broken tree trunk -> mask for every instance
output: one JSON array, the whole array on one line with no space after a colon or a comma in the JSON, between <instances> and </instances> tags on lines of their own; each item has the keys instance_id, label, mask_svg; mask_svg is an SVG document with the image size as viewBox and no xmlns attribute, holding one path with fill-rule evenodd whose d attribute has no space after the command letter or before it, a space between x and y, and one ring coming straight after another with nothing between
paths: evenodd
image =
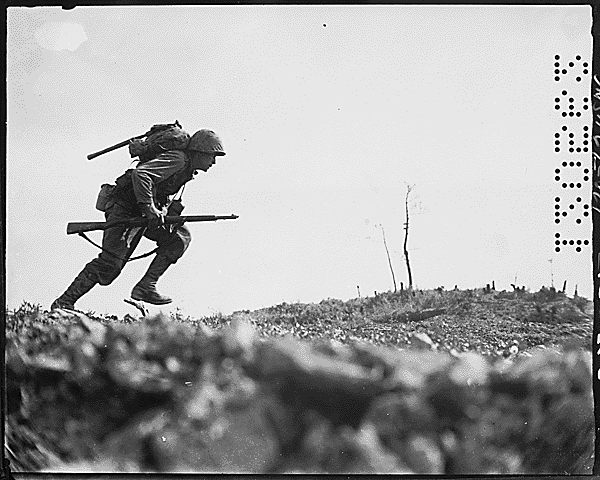
<instances>
[{"instance_id":1,"label":"broken tree trunk","mask_svg":"<svg viewBox=\"0 0 600 480\"><path fill-rule=\"evenodd\" d=\"M411 191L411 187L407 185L407 192L405 200L405 205L406 221L404 225L405 231L405 235L403 249L407 268L408 280L408 289L412 291L413 282L407 246L408 242L409 224L409 195Z\"/></svg>"}]
</instances>

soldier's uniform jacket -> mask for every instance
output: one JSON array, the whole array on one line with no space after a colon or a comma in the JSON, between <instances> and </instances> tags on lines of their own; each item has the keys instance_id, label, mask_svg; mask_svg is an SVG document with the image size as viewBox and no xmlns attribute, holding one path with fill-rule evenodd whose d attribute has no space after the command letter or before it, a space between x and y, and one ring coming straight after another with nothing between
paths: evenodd
<instances>
[{"instance_id":1,"label":"soldier's uniform jacket","mask_svg":"<svg viewBox=\"0 0 600 480\"><path fill-rule=\"evenodd\" d=\"M123 175L116 180L117 187L113 193L113 201L124 207L134 216L141 216L140 204L150 204L154 201L155 206L160 209L168 203L169 196L177 193L184 184L193 179L195 172L191 166L191 161L185 151L179 150L171 150L160 153L156 158L140 164L134 169L127 170Z\"/></svg>"},{"instance_id":2,"label":"soldier's uniform jacket","mask_svg":"<svg viewBox=\"0 0 600 480\"><path fill-rule=\"evenodd\" d=\"M140 205L154 203L157 208L161 209L168 204L169 196L176 194L184 184L193 179L195 172L191 166L191 160L184 150L170 150L161 153L151 160L139 163L136 168L128 170L116 180L116 186L106 206L105 217L107 221L118 220L142 216ZM176 263L190 245L191 234L185 225L174 224L165 228L149 229L138 227L119 226L104 230L102 245L103 249L97 257L87 264L85 268L88 275L102 285L109 285L118 275L143 236L156 242L159 248L156 254L165 256L170 263Z\"/></svg>"}]
</instances>

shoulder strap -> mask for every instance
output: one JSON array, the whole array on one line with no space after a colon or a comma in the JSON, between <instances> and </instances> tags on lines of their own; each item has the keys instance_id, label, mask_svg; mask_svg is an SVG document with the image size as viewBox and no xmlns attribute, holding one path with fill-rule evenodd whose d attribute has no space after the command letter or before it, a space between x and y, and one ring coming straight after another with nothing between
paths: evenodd
<instances>
[{"instance_id":1,"label":"shoulder strap","mask_svg":"<svg viewBox=\"0 0 600 480\"><path fill-rule=\"evenodd\" d=\"M186 184L184 184L174 198L174 200L177 199L179 202L182 198L182 196L185 189ZM176 199L177 195L179 195L179 198L177 198Z\"/></svg>"},{"instance_id":2,"label":"shoulder strap","mask_svg":"<svg viewBox=\"0 0 600 480\"><path fill-rule=\"evenodd\" d=\"M180 201L182 199L183 193L187 184L187 182L182 185L182 186L179 191L175 196L173 200L173 201L176 199ZM191 159L186 155L187 159L188 157L188 163L187 161L186 167L189 171L192 176L191 177L193 180L193 173L194 169L192 167L191 163ZM179 198L176 198L178 194Z\"/></svg>"}]
</instances>

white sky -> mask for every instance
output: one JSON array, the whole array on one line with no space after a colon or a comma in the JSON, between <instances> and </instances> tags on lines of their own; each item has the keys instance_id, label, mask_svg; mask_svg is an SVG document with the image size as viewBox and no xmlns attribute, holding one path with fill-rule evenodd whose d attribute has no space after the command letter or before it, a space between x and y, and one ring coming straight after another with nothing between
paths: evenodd
<instances>
[{"instance_id":1,"label":"white sky","mask_svg":"<svg viewBox=\"0 0 600 480\"><path fill-rule=\"evenodd\" d=\"M419 288L474 288L495 280L498 289L509 289L514 279L532 289L567 280L569 295L577 283L581 295L592 297L591 245L577 253L570 246L555 254L555 232L567 239L591 239L591 218L575 223L590 195L589 181L579 191L561 189L553 173L563 160L583 162L581 169L565 169L562 177L581 182L582 168L591 166L591 154L555 154L553 134L566 124L581 142L581 126L591 123L590 109L565 121L554 108L554 98L574 95L577 109L590 91L590 74L574 82L584 60L591 64L591 12L589 7L324 6L170 7L8 8L7 307L16 308L25 300L48 307L98 251L81 238L66 235L66 222L103 220L94 207L100 184L113 182L131 163L126 147L88 162L85 155L146 131L152 124L178 120L188 132L210 127L221 136L228 154L207 174L200 174L184 190L185 214L239 214L239 220L189 225L194 240L183 258L158 282L159 291L176 299L166 309L194 316L267 306L286 301L317 302L327 297L345 299L380 291L394 289L378 223L384 226L398 285L408 282L402 253L405 183L413 184L424 212L411 218L409 245L414 280ZM111 287L97 287L78 302L78 308L104 313L137 313L122 301L143 274L150 259L131 262ZM559 82L554 82L554 56L559 53L563 64L581 54L582 60ZM558 194L565 209L578 196L583 198L557 228L554 222L554 199ZM155 247L145 239L136 255Z\"/></svg>"}]
</instances>

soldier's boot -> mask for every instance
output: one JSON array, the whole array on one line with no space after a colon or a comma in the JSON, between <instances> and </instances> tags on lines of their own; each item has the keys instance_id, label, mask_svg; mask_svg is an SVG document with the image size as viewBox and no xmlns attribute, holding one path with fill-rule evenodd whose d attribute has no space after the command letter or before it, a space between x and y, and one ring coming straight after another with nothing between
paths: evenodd
<instances>
[{"instance_id":1,"label":"soldier's boot","mask_svg":"<svg viewBox=\"0 0 600 480\"><path fill-rule=\"evenodd\" d=\"M85 269L78 274L78 275L63 294L54 301L51 306L51 310L54 310L58 308L74 310L75 309L74 305L76 301L93 288L97 283L97 281L89 277Z\"/></svg>"},{"instance_id":2,"label":"soldier's boot","mask_svg":"<svg viewBox=\"0 0 600 480\"><path fill-rule=\"evenodd\" d=\"M131 297L135 300L147 302L156 305L164 305L172 302L171 298L159 294L156 289L156 283L172 263L168 258L163 255L157 255L153 260L144 276L134 287L131 293Z\"/></svg>"}]
</instances>

